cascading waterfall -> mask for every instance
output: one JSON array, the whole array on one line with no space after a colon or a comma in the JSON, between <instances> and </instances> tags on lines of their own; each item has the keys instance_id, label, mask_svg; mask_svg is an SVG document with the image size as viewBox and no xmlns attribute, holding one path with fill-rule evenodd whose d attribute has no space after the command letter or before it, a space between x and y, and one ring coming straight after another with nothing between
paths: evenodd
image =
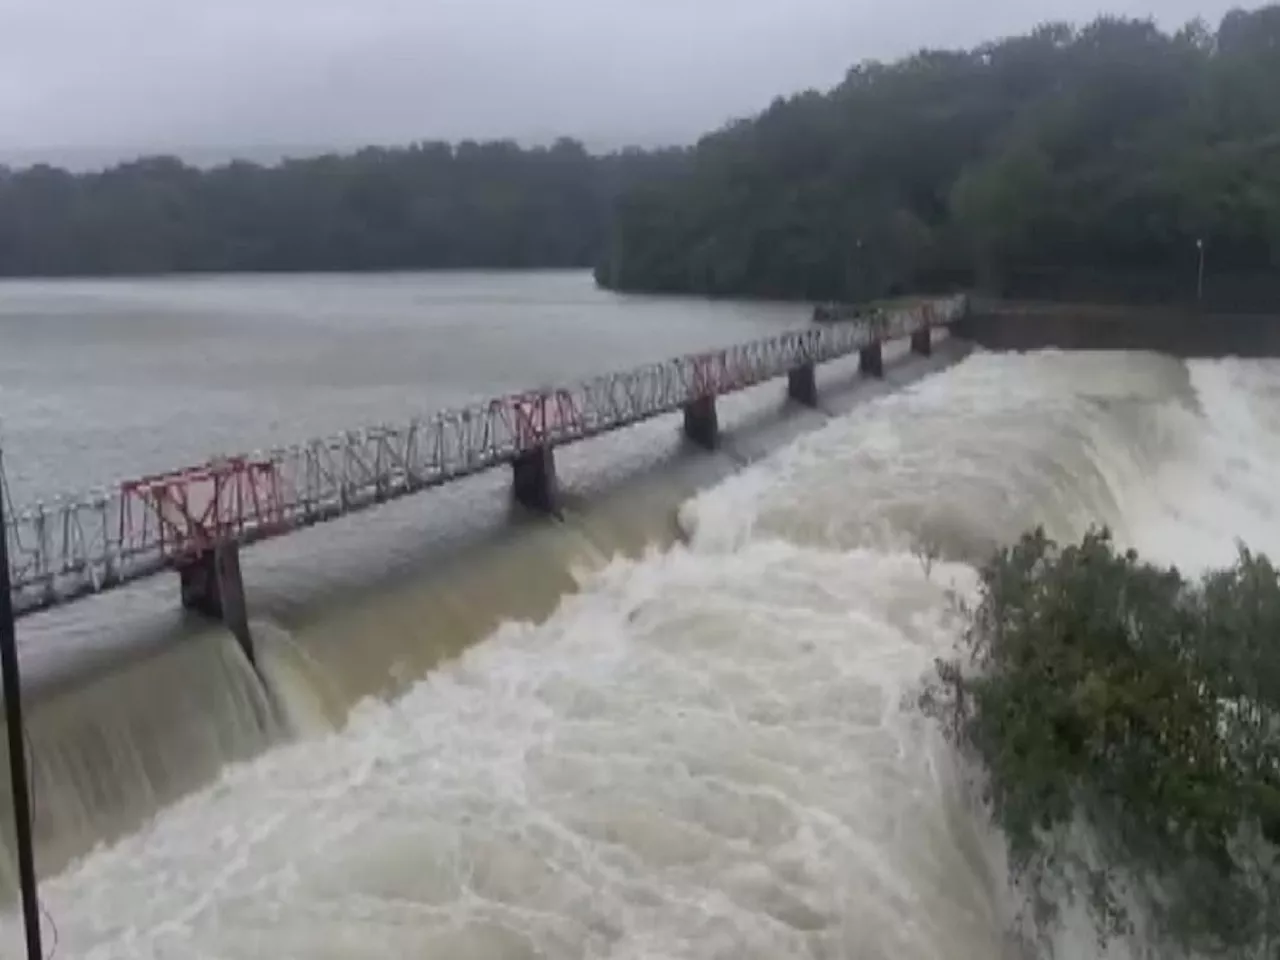
<instances>
[{"instance_id":1,"label":"cascading waterfall","mask_svg":"<svg viewBox=\"0 0 1280 960\"><path fill-rule=\"evenodd\" d=\"M634 557L678 538L677 509L685 499L793 436L824 421L824 413L779 407L776 384L766 384L727 400L725 449L690 455L673 423L654 422L559 451L569 481L560 518L512 517L504 499L506 477L498 471L361 517L359 523L334 524L253 550L245 557L257 670L244 657L228 633L173 609L173 585L164 577L25 624L24 652L38 655L27 667L29 724L35 767L37 854L42 875L50 875L93 848L141 827L156 811L216 778L222 768L294 738L320 735L343 727L352 708L366 698L390 699L509 620L542 621L585 574L620 554ZM829 400L848 405L884 386L856 379L852 359L825 370ZM915 379L964 355L943 347L933 361L908 361L890 369L889 384ZM0 898L16 893L6 858L0 857ZM0 826L0 842L12 850L7 815ZM0 783L0 813L8 809L7 787ZM298 564L310 550L320 554L318 563Z\"/></svg>"},{"instance_id":2,"label":"cascading waterfall","mask_svg":"<svg viewBox=\"0 0 1280 960\"><path fill-rule=\"evenodd\" d=\"M45 875L64 866L71 858L138 827L155 810L214 778L225 766L254 756L286 737L285 721L230 633L215 629L195 630L131 658L114 669L96 674L92 682L70 685L29 701L26 717L38 867ZM7 784L0 794L0 835L12 850L12 811ZM17 889L8 857L0 858L5 892Z\"/></svg>"}]
</instances>

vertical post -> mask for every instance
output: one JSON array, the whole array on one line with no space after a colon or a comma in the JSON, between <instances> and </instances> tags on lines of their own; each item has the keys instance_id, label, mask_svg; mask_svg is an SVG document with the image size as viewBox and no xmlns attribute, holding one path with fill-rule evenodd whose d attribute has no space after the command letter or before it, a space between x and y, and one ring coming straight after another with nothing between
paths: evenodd
<instances>
[{"instance_id":1,"label":"vertical post","mask_svg":"<svg viewBox=\"0 0 1280 960\"><path fill-rule=\"evenodd\" d=\"M859 351L859 370L861 374L879 379L884 376L882 348L881 342L877 341Z\"/></svg>"},{"instance_id":2,"label":"vertical post","mask_svg":"<svg viewBox=\"0 0 1280 960\"><path fill-rule=\"evenodd\" d=\"M708 394L687 403L683 408L684 420L684 433L687 438L705 449L712 450L718 446L719 429L715 394Z\"/></svg>"},{"instance_id":3,"label":"vertical post","mask_svg":"<svg viewBox=\"0 0 1280 960\"><path fill-rule=\"evenodd\" d=\"M518 455L512 463L513 471L513 496L517 503L536 513L557 514L559 495L554 451L550 444L528 450Z\"/></svg>"},{"instance_id":4,"label":"vertical post","mask_svg":"<svg viewBox=\"0 0 1280 960\"><path fill-rule=\"evenodd\" d=\"M250 665L256 669L258 664L248 620L247 603L241 567L239 545L232 541L219 545L215 552L215 559L218 594L222 609L221 618L241 647Z\"/></svg>"},{"instance_id":5,"label":"vertical post","mask_svg":"<svg viewBox=\"0 0 1280 960\"><path fill-rule=\"evenodd\" d=\"M239 545L229 540L207 549L179 567L182 606L223 623L234 636L252 665L257 666L257 660L248 621L247 606L239 556Z\"/></svg>"},{"instance_id":6,"label":"vertical post","mask_svg":"<svg viewBox=\"0 0 1280 960\"><path fill-rule=\"evenodd\" d=\"M1197 304L1202 303L1203 297L1204 270L1205 264L1205 252L1203 239L1197 239L1196 243L1198 251L1197 297Z\"/></svg>"},{"instance_id":7,"label":"vertical post","mask_svg":"<svg viewBox=\"0 0 1280 960\"><path fill-rule=\"evenodd\" d=\"M932 331L930 327L926 326L917 331L911 335L911 348L912 352L920 356L928 357L932 355Z\"/></svg>"},{"instance_id":8,"label":"vertical post","mask_svg":"<svg viewBox=\"0 0 1280 960\"><path fill-rule=\"evenodd\" d=\"M31 814L26 765L24 733L21 705L21 691L8 552L8 537L3 487L0 487L0 668L3 672L3 688L9 764L19 875L28 960L43 960L40 938L40 919L31 824Z\"/></svg>"},{"instance_id":9,"label":"vertical post","mask_svg":"<svg viewBox=\"0 0 1280 960\"><path fill-rule=\"evenodd\" d=\"M818 402L815 369L814 363L807 363L788 371L788 397L799 404L809 407L816 407Z\"/></svg>"}]
</instances>

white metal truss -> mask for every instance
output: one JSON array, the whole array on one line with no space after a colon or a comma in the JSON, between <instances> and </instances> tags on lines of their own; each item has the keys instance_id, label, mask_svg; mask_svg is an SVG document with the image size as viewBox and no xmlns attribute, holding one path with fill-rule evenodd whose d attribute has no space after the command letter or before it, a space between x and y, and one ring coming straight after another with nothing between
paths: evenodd
<instances>
[{"instance_id":1,"label":"white metal truss","mask_svg":"<svg viewBox=\"0 0 1280 960\"><path fill-rule=\"evenodd\" d=\"M873 312L848 321L813 326L723 349L667 360L553 389L523 392L413 420L401 426L382 425L122 483L118 486L6 510L12 598L18 614L62 603L186 563L221 541L249 544L508 463L535 449L566 444L681 409L694 400L741 390L809 364L818 364L957 320L966 306L959 296ZM8 496L0 460L0 496Z\"/></svg>"}]
</instances>

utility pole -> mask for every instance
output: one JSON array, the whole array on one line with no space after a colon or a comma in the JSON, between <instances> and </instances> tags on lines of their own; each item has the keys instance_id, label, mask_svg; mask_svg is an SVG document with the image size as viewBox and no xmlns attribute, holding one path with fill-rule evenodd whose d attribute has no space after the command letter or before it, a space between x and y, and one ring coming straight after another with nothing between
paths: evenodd
<instances>
[{"instance_id":1,"label":"utility pole","mask_svg":"<svg viewBox=\"0 0 1280 960\"><path fill-rule=\"evenodd\" d=\"M3 674L3 691L16 845L28 960L43 960L40 936L40 918L31 827L31 811L27 777L20 680L8 553L8 529L5 517L6 497L2 473L0 473L0 670Z\"/></svg>"},{"instance_id":2,"label":"utility pole","mask_svg":"<svg viewBox=\"0 0 1280 960\"><path fill-rule=\"evenodd\" d=\"M1203 297L1203 291L1205 260L1205 248L1203 239L1198 238L1196 242L1198 253L1197 295L1197 304L1202 303Z\"/></svg>"}]
</instances>

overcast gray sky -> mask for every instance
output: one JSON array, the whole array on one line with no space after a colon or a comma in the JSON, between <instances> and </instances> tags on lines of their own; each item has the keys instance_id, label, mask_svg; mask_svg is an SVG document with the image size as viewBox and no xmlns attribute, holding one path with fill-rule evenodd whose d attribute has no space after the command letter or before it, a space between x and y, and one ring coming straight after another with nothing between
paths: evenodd
<instances>
[{"instance_id":1,"label":"overcast gray sky","mask_svg":"<svg viewBox=\"0 0 1280 960\"><path fill-rule=\"evenodd\" d=\"M126 150L286 145L329 146L435 138L510 136L528 141L565 133L598 145L678 141L762 107L776 94L836 83L850 64L865 58L890 59L921 46L965 46L1052 19L1087 20L1100 11L1149 16L1174 26L1202 14L1213 25L1232 4L1218 0L951 0L0 0L0 156L58 147Z\"/></svg>"}]
</instances>

